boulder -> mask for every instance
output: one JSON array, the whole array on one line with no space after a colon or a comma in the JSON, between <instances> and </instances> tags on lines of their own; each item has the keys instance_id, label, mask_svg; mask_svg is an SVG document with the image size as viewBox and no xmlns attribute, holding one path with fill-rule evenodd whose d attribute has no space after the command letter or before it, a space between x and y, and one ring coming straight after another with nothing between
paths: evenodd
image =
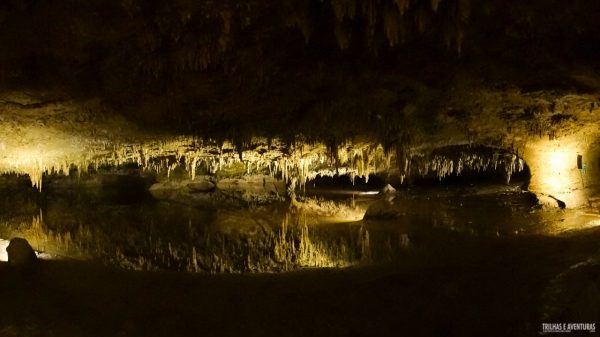
<instances>
[{"instance_id":1,"label":"boulder","mask_svg":"<svg viewBox=\"0 0 600 337\"><path fill-rule=\"evenodd\" d=\"M540 194L537 196L539 205L546 208L558 208L562 209L566 208L566 203L550 195Z\"/></svg>"},{"instance_id":2,"label":"boulder","mask_svg":"<svg viewBox=\"0 0 600 337\"><path fill-rule=\"evenodd\" d=\"M150 194L155 198L159 200L180 200L199 198L203 200L205 199L204 194L211 192L215 190L215 184L205 177L196 177L196 180L186 179L176 179L154 183L149 189Z\"/></svg>"},{"instance_id":3,"label":"boulder","mask_svg":"<svg viewBox=\"0 0 600 337\"><path fill-rule=\"evenodd\" d=\"M388 184L380 190L379 195L383 196L387 202L392 203L395 198L397 193L397 191L394 187L389 184Z\"/></svg>"},{"instance_id":4,"label":"boulder","mask_svg":"<svg viewBox=\"0 0 600 337\"><path fill-rule=\"evenodd\" d=\"M380 194L392 194L396 193L396 189L392 186L389 184L388 184L380 190Z\"/></svg>"},{"instance_id":5,"label":"boulder","mask_svg":"<svg viewBox=\"0 0 600 337\"><path fill-rule=\"evenodd\" d=\"M220 200L229 199L239 202L250 202L265 203L283 199L286 194L286 187L285 183L271 176L265 175L249 175L238 178L227 178L219 180L215 183L211 178L205 176L199 177L197 176L195 180L187 179L175 179L154 183L149 189L150 194L156 199L161 200L171 200L194 205L198 203L204 203L211 200Z\"/></svg>"},{"instance_id":6,"label":"boulder","mask_svg":"<svg viewBox=\"0 0 600 337\"><path fill-rule=\"evenodd\" d=\"M193 181L191 182L186 185L190 192L195 193L210 192L214 190L215 188L215 184L210 181L202 179L203 180Z\"/></svg>"},{"instance_id":7,"label":"boulder","mask_svg":"<svg viewBox=\"0 0 600 337\"><path fill-rule=\"evenodd\" d=\"M23 238L13 238L6 249L8 257L8 261L11 265L18 266L25 266L34 264L37 260L37 256L35 252L27 240Z\"/></svg>"},{"instance_id":8,"label":"boulder","mask_svg":"<svg viewBox=\"0 0 600 337\"><path fill-rule=\"evenodd\" d=\"M280 199L286 196L286 186L284 182L268 175L250 175L240 178L230 178L219 180L217 183L217 188L224 193L228 195L236 196L246 201L263 202L267 202Z\"/></svg>"}]
</instances>

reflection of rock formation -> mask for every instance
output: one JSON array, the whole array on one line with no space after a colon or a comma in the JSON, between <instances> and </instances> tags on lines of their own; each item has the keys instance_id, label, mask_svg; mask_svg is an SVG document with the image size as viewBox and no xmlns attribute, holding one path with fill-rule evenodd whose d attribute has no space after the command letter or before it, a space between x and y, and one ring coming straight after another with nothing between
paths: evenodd
<instances>
[{"instance_id":1,"label":"reflection of rock formation","mask_svg":"<svg viewBox=\"0 0 600 337\"><path fill-rule=\"evenodd\" d=\"M83 256L78 244L73 242L73 236L70 230L62 230L64 231L50 229L45 225L41 211L40 212L39 216L33 217L30 227L22 231L23 235L28 239L36 250L44 254L43 257L48 256L69 256L72 258ZM90 234L88 229L87 233L83 231L83 227L80 227L80 231L76 235L83 238L86 234Z\"/></svg>"},{"instance_id":2,"label":"reflection of rock formation","mask_svg":"<svg viewBox=\"0 0 600 337\"><path fill-rule=\"evenodd\" d=\"M48 203L44 216L25 217L19 212L3 215L2 237L22 236L30 242L35 249L59 256L89 258L134 269L169 269L174 270L251 272L291 270L308 267L339 267L362 263L376 263L394 260L402 256L405 249L422 245L424 237L454 233L490 237L526 234L553 233L597 225L597 216L566 210L541 210L535 207L535 197L513 186L493 186L485 187L465 187L455 190L399 191L392 205L387 200L373 201L365 220L352 222L363 217L366 201L335 202L328 200L301 198L290 209L290 203L275 203L255 206L223 204L218 207L209 203L192 207L175 202L153 202L120 205L103 202L94 196L74 195L69 199L62 195ZM384 211L391 216L386 219L380 218ZM28 203L16 200L18 205Z\"/></svg>"},{"instance_id":3,"label":"reflection of rock formation","mask_svg":"<svg viewBox=\"0 0 600 337\"><path fill-rule=\"evenodd\" d=\"M374 243L369 230L358 223L322 223L323 218L336 216L331 210L344 210L342 206L334 207L330 205L326 207L320 202L321 208L329 210L328 214L315 215L313 209L296 209L291 212L284 207L281 214L278 209L217 209L205 225L199 226L190 220L187 228L178 228L173 218L151 219L150 223L140 224L126 222L120 223L122 215L96 214L95 223L82 224L89 220L80 219L70 225L56 223L69 217L51 210L51 219L48 224L41 215L35 216L30 224L14 223L5 235L21 235L31 242L33 247L51 257L93 259L131 269L142 270L166 269L199 272L251 272L286 271L304 268L344 267L360 263L368 263L389 257L406 248L402 240L390 240L387 235L379 236ZM157 224L160 231L147 229ZM128 212L138 212L128 205Z\"/></svg>"},{"instance_id":4,"label":"reflection of rock formation","mask_svg":"<svg viewBox=\"0 0 600 337\"><path fill-rule=\"evenodd\" d=\"M289 204L285 203L256 207L223 204L221 208L215 208L209 203L190 207L170 202L116 205L96 198L95 192L86 190L68 197L64 194L56 195L44 213L34 216L30 222L22 222L19 212L2 214L7 221L2 228L2 237L22 236L31 242L34 248L53 257L93 259L133 269L163 269L220 272L225 271L272 271L291 270L304 267L326 267L345 266L360 260L353 239L347 237L350 233L315 224L323 219L332 218L332 223L348 221L348 216L343 210L355 210L346 206L337 206L332 202L299 202L298 205L313 205L307 209L296 209L290 214ZM289 219L281 229L282 219L288 214ZM299 224L301 216L308 223ZM287 253L288 259L282 258Z\"/></svg>"}]
</instances>

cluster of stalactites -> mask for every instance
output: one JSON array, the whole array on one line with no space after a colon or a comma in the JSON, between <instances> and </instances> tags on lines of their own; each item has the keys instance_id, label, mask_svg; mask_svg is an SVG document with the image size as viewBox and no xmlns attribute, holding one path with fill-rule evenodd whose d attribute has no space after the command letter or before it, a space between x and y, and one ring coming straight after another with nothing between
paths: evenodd
<instances>
[{"instance_id":1,"label":"cluster of stalactites","mask_svg":"<svg viewBox=\"0 0 600 337\"><path fill-rule=\"evenodd\" d=\"M371 0L367 1L357 0L330 0L336 20L335 33L340 50L348 48L351 40L351 26L347 23L358 17L366 23L366 41L370 48L374 45L376 31L383 31L390 46L395 46L405 41L411 32L423 33L442 22L441 28L444 41L448 47L454 46L459 54L460 53L464 35L464 26L471 13L471 5L470 0L431 0L427 1L405 0L395 0L379 2ZM444 14L439 12L443 4Z\"/></svg>"},{"instance_id":2,"label":"cluster of stalactites","mask_svg":"<svg viewBox=\"0 0 600 337\"><path fill-rule=\"evenodd\" d=\"M29 161L25 163L20 163L14 164L12 168L4 170L3 173L12 174L26 174L30 179L32 186L42 192L42 182L44 174L53 173L68 175L71 165L66 161L61 161L51 164L44 163L41 159L36 159L38 160Z\"/></svg>"},{"instance_id":3,"label":"cluster of stalactites","mask_svg":"<svg viewBox=\"0 0 600 337\"><path fill-rule=\"evenodd\" d=\"M168 178L176 167L184 167L192 180L196 178L198 170L203 169L210 174L215 174L220 170L241 164L245 165L245 174L267 174L281 179L295 188L302 187L317 176L347 175L354 179L359 176L368 179L370 174L389 167L390 159L384 152L382 147L368 143L360 144L349 143L339 147L332 158L327 147L322 144L308 144L301 142L288 148L284 143L275 140L270 142L263 139L253 139L254 146L250 149L239 151L231 142L219 143L213 141L188 138L178 138L170 141L154 142L143 144L118 144L108 148L91 150L74 158L53 159L41 157L31 162L17 164L9 171L30 176L33 186L41 190L43 174L55 173L69 174L69 169L73 166L80 174L91 169L96 171L101 167L117 167L127 164L135 164L143 170L157 173L166 172Z\"/></svg>"},{"instance_id":4,"label":"cluster of stalactites","mask_svg":"<svg viewBox=\"0 0 600 337\"><path fill-rule=\"evenodd\" d=\"M442 155L433 155L432 157L420 156L415 156L405 162L409 169L408 174L410 174L411 167L417 175L424 177L433 172L440 181L446 177L452 175L459 175L465 171L476 172L499 171L503 173L507 183L509 183L512 175L516 172L520 172L524 170L525 166L523 159L514 154L508 153L479 154L462 152L457 158L452 158Z\"/></svg>"},{"instance_id":5,"label":"cluster of stalactites","mask_svg":"<svg viewBox=\"0 0 600 337\"><path fill-rule=\"evenodd\" d=\"M318 147L318 151L311 151L304 154L300 151L292 153L292 155L282 158L275 163L273 173L280 174L281 178L289 184L298 185L297 187L304 188L307 182L314 179L318 176L322 177L327 176L331 177L336 176L349 176L354 182L357 177L362 178L368 181L370 175L390 168L390 155L386 155L381 145L365 144L345 144L337 148L334 159L328 155L331 151L322 146Z\"/></svg>"},{"instance_id":6,"label":"cluster of stalactites","mask_svg":"<svg viewBox=\"0 0 600 337\"><path fill-rule=\"evenodd\" d=\"M172 170L179 166L185 167L191 179L195 179L198 169L203 168L210 174L214 174L222 169L241 164L245 165L245 174L267 174L281 179L293 188L304 188L307 182L321 176L347 175L353 180L358 177L368 180L369 175L390 168L391 157L385 153L382 146L369 143L355 144L349 143L339 147L335 152L335 158L330 157L328 148L322 144L301 144L287 148L282 142L272 141L270 146L265 139L255 139L251 142L256 145L251 149L239 152L232 143L217 144L213 142L196 140L186 145L180 144L173 151L174 145L164 144L161 150L156 145L120 151L121 155L114 158L116 163L131 161L135 162L144 169L159 172L166 170L169 177Z\"/></svg>"},{"instance_id":7,"label":"cluster of stalactites","mask_svg":"<svg viewBox=\"0 0 600 337\"><path fill-rule=\"evenodd\" d=\"M166 172L168 178L176 167L184 167L192 180L196 178L198 170L203 169L210 174L214 174L223 169L242 164L246 174L267 174L285 181L291 190L304 188L307 182L313 180L318 176L349 176L353 182L357 178L363 178L368 182L369 175L390 171L393 153L387 153L381 145L370 143L347 143L338 147L334 152L323 144L312 144L300 143L289 148L281 142L254 138L252 148L239 152L233 144L186 138L180 138L169 142L151 143L140 145L117 145L110 151L92 151L83 158L75 160L61 159L48 164L40 159L30 163L15 165L11 171L17 173L29 175L33 186L41 190L43 175L49 173L69 174L69 170L73 165L79 173L86 172L91 168L97 170L101 166L118 166L128 163L134 163L144 170L158 173ZM434 173L440 180L450 175L459 175L465 170L473 172L482 172L491 170L504 172L508 183L513 173L523 171L524 161L513 154L497 152L487 154L475 153L466 151L457 156L438 155L405 155L395 159L402 179L411 174L425 176Z\"/></svg>"}]
</instances>

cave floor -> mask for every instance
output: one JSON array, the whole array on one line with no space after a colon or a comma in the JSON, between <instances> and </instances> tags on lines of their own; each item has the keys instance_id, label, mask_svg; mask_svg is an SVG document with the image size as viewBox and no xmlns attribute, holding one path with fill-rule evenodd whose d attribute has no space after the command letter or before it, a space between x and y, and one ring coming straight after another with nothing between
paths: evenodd
<instances>
[{"instance_id":1,"label":"cave floor","mask_svg":"<svg viewBox=\"0 0 600 337\"><path fill-rule=\"evenodd\" d=\"M598 254L599 228L593 228L555 236L522 236L503 240L487 239L469 241L458 238L439 241L435 248L412 253L400 262L342 269L310 269L278 274L198 274L167 272L138 272L100 266L89 262L61 261L43 261L33 270L14 270L5 263L0 264L0 296L3 308L0 318L0 335L5 336L349 336L524 336L537 334L541 329L543 312L550 302L560 304L560 300L545 297L544 292L557 276L574 265ZM593 322L590 296L573 295L552 317L570 322ZM585 277L580 277L563 289L560 295L577 293L586 289ZM581 317L569 304L580 300Z\"/></svg>"}]
</instances>

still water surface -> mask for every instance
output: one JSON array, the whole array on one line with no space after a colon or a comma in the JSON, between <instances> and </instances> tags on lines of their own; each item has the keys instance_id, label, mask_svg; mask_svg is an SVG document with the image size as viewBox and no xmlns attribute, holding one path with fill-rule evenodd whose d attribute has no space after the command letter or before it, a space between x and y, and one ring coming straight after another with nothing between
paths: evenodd
<instances>
[{"instance_id":1,"label":"still water surface","mask_svg":"<svg viewBox=\"0 0 600 337\"><path fill-rule=\"evenodd\" d=\"M537 206L533 196L516 188L503 186L481 186L477 187L431 187L399 192L395 197L345 191L311 191L298 203L280 202L267 205L246 205L208 198L204 202L191 205L178 202L158 201L145 194L128 195L119 190L87 188L51 191L44 195L22 188L4 187L0 193L0 238L25 237L47 258L67 258L91 260L135 270L166 270L202 272L277 272L308 268L333 267L389 263L407 258L411 255L435 250L436 245L457 241L457 250L465 242L477 242L485 240L508 240L515 237L556 234L599 225L598 215L580 210L543 209Z\"/></svg>"}]
</instances>

